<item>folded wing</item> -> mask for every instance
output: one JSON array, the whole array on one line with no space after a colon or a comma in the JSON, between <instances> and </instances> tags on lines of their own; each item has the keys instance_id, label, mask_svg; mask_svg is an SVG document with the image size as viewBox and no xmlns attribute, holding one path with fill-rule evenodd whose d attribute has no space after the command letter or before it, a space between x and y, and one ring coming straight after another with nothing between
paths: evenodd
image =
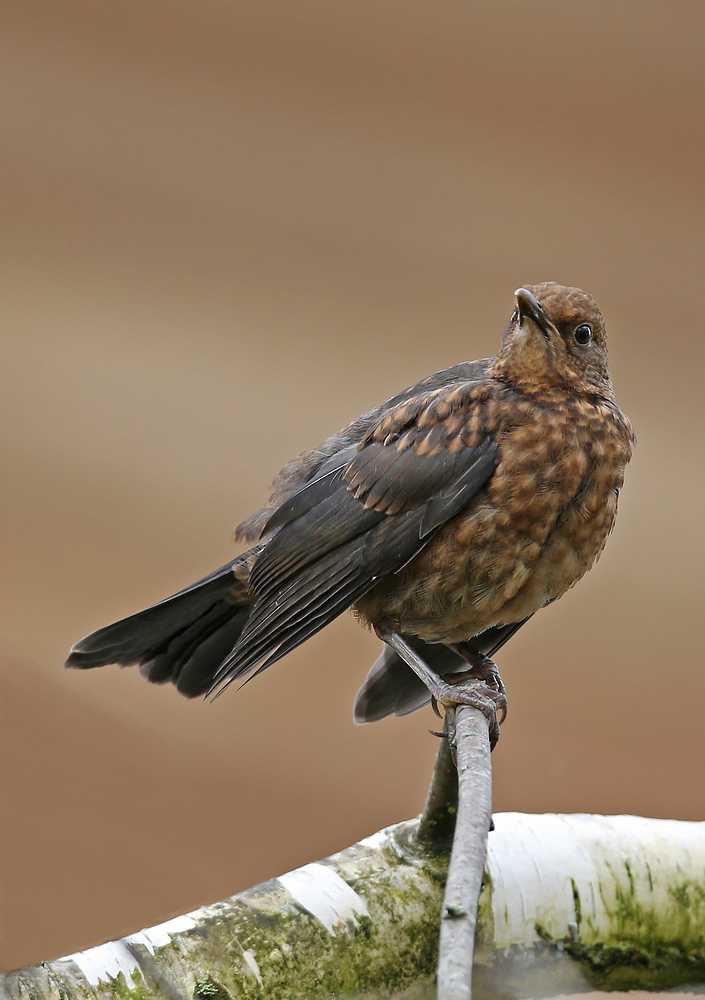
<instances>
[{"instance_id":1,"label":"folded wing","mask_svg":"<svg viewBox=\"0 0 705 1000\"><path fill-rule=\"evenodd\" d=\"M212 690L222 691L231 681L264 669L314 634L361 598L380 578L399 570L418 554L441 526L463 509L485 484L497 466L498 446L483 429L482 394L477 395L477 382L449 386L403 403L384 416L355 451L328 460L313 479L282 504L265 526L265 533L277 529L254 564L249 582L256 601L236 647L217 673Z\"/></svg>"}]
</instances>

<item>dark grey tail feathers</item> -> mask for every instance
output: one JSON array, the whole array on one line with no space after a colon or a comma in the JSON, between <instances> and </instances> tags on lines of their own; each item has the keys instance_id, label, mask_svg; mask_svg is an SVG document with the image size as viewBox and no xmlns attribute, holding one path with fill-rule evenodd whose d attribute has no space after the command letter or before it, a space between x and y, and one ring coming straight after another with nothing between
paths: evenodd
<instances>
[{"instance_id":1,"label":"dark grey tail feathers","mask_svg":"<svg viewBox=\"0 0 705 1000\"><path fill-rule=\"evenodd\" d=\"M237 573L250 553L246 553L181 591L145 610L93 632L74 646L66 662L67 667L86 669L111 664L123 666L138 665L143 676L153 683L173 682L179 691L187 697L202 695L209 689L220 665L236 644L251 610L251 601L245 583L247 573Z\"/></svg>"}]
</instances>

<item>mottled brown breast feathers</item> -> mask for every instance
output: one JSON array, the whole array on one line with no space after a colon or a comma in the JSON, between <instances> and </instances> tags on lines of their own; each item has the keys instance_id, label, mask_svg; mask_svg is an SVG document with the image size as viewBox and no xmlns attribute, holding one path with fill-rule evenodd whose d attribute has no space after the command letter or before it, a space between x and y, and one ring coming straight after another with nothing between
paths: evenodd
<instances>
[{"instance_id":1,"label":"mottled brown breast feathers","mask_svg":"<svg viewBox=\"0 0 705 1000\"><path fill-rule=\"evenodd\" d=\"M580 398L557 387L526 394L491 380L466 396L465 421L496 442L499 456L494 474L464 510L442 527L429 546L392 580L388 578L359 601L356 608L363 619L373 622L385 617L398 623L399 630L432 641L458 641L485 629L524 618L564 593L589 569L602 550L616 515L617 496L632 449L633 435L629 422L611 401Z\"/></svg>"}]
</instances>

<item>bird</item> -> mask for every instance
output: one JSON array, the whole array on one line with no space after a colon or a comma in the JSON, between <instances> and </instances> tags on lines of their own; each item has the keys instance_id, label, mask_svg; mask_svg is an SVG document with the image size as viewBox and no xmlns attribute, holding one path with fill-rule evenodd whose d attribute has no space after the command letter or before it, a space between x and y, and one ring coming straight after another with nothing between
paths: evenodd
<instances>
[{"instance_id":1,"label":"bird","mask_svg":"<svg viewBox=\"0 0 705 1000\"><path fill-rule=\"evenodd\" d=\"M84 669L111 664L137 665L148 682L172 682L184 696L220 695L233 681L251 679L349 609L383 641L383 650L355 699L354 718L359 723L410 713L427 704L473 704L487 715L493 746L506 708L505 690L492 657L535 612L557 600L587 572L601 554L616 517L619 494L636 439L630 422L616 403L609 370L604 319L593 297L580 289L547 282L517 288L509 323L495 357L456 364L416 383L350 423L316 447L293 458L275 477L268 503L240 524L234 538L250 547L202 579L149 608L93 632L72 647L65 666Z\"/></svg>"}]
</instances>

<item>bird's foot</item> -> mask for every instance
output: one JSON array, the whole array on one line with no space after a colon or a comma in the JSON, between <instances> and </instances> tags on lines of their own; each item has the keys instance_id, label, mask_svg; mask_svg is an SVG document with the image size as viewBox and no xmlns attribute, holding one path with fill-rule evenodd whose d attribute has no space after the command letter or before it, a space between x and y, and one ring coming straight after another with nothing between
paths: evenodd
<instances>
[{"instance_id":1,"label":"bird's foot","mask_svg":"<svg viewBox=\"0 0 705 1000\"><path fill-rule=\"evenodd\" d=\"M506 697L503 693L493 690L486 681L472 676L471 670L461 674L453 674L451 681L440 677L432 693L437 703L444 706L448 719L448 736L451 748L453 751L455 731L455 709L460 705L466 705L480 710L487 720L491 750L497 744L500 732L497 711L504 711L506 707Z\"/></svg>"},{"instance_id":2,"label":"bird's foot","mask_svg":"<svg viewBox=\"0 0 705 1000\"><path fill-rule=\"evenodd\" d=\"M454 711L455 704L469 704L481 711L487 719L491 749L493 749L499 739L500 727L507 715L507 700L505 687L496 664L486 655L477 651L468 643L457 643L453 648L468 662L468 670L442 676L441 680L450 687L463 694L463 698L451 695L452 700L439 698L439 702L444 704L449 714L449 730L452 750L453 747Z\"/></svg>"},{"instance_id":3,"label":"bird's foot","mask_svg":"<svg viewBox=\"0 0 705 1000\"><path fill-rule=\"evenodd\" d=\"M456 678L459 680L472 679L483 681L487 686L487 694L495 703L497 711L501 713L498 721L500 725L505 721L507 713L507 706L506 689L496 664L486 655L477 651L468 643L459 643L454 646L457 652L469 663L469 671L455 673L450 677L443 677L453 683Z\"/></svg>"}]
</instances>

